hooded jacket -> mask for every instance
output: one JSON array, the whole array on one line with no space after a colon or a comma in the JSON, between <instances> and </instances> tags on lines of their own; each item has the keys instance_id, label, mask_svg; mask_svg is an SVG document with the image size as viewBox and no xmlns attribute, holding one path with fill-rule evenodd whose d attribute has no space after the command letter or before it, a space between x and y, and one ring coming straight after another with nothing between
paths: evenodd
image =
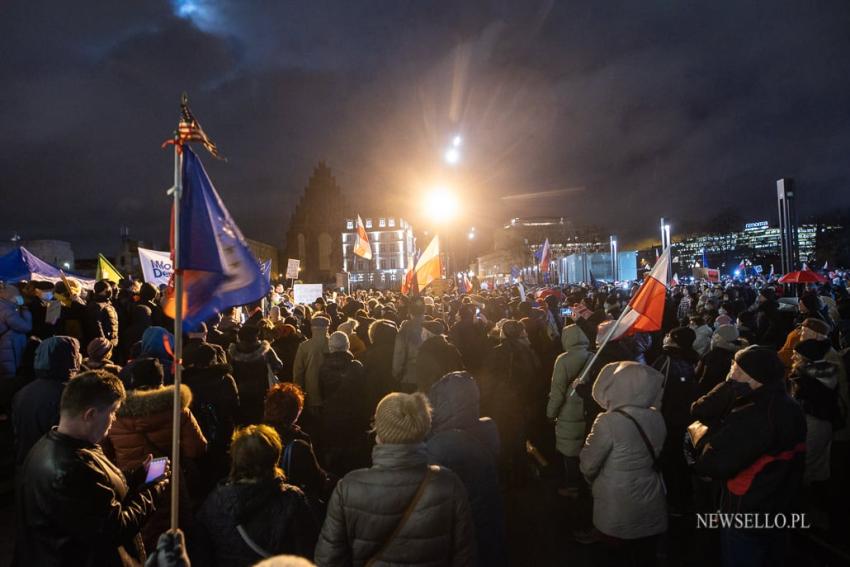
<instances>
[{"instance_id":1,"label":"hooded jacket","mask_svg":"<svg viewBox=\"0 0 850 567\"><path fill-rule=\"evenodd\" d=\"M700 357L705 355L710 350L713 332L712 328L707 325L702 325L693 329L696 336L693 345L693 350L695 350Z\"/></svg>"},{"instance_id":2,"label":"hooded jacket","mask_svg":"<svg viewBox=\"0 0 850 567\"><path fill-rule=\"evenodd\" d=\"M661 395L663 375L650 367L634 362L622 362L607 365L601 372L593 387L593 397L604 412L597 416L580 455L580 469L592 484L594 526L603 534L624 539L635 539L663 533L667 527L666 499L660 473L653 468L654 460L660 453L665 440L666 430L663 417L655 408ZM652 445L652 455L634 423L615 409L625 412L638 422Z\"/></svg>"},{"instance_id":3,"label":"hooded jacket","mask_svg":"<svg viewBox=\"0 0 850 567\"><path fill-rule=\"evenodd\" d=\"M424 444L384 444L375 446L372 453L373 467L350 472L337 484L328 506L328 511L316 548L315 561L317 565L363 565L378 552L396 528L423 480L428 468L428 456ZM475 564L475 538L467 493L461 480L448 469L432 466L433 474L408 522L384 550L377 565L436 566L468 566Z\"/></svg>"},{"instance_id":4,"label":"hooded jacket","mask_svg":"<svg viewBox=\"0 0 850 567\"><path fill-rule=\"evenodd\" d=\"M591 356L589 350L589 340L586 334L576 325L565 326L562 332L562 344L564 351L555 361L546 412L548 418L557 420L555 425L556 447L561 454L568 456L577 456L585 440L585 424L583 399L574 391L573 383L579 376L584 366Z\"/></svg>"},{"instance_id":5,"label":"hooded jacket","mask_svg":"<svg viewBox=\"0 0 850 567\"><path fill-rule=\"evenodd\" d=\"M271 555L288 554L312 558L319 528L303 493L297 488L284 482L281 477L253 482L223 482L211 493L197 514L197 536L199 540L197 556L191 557L194 564L214 566L241 566L253 565L263 558L247 545L237 530L237 526L241 526L252 541Z\"/></svg>"},{"instance_id":6,"label":"hooded jacket","mask_svg":"<svg viewBox=\"0 0 850 567\"><path fill-rule=\"evenodd\" d=\"M36 351L34 366L36 378L20 390L15 396L12 406L12 416L16 446L16 465L22 465L31 447L59 421L59 409L61 397L66 382L72 378L80 369L79 341L71 337L55 336L42 341Z\"/></svg>"},{"instance_id":7,"label":"hooded jacket","mask_svg":"<svg viewBox=\"0 0 850 567\"><path fill-rule=\"evenodd\" d=\"M21 311L16 304L4 299L0 299L0 376L10 377L15 375L20 366L28 335L32 328L32 315L28 310Z\"/></svg>"},{"instance_id":8,"label":"hooded jacket","mask_svg":"<svg viewBox=\"0 0 850 567\"><path fill-rule=\"evenodd\" d=\"M363 366L348 350L326 354L319 372L320 389L324 403L322 417L324 440L326 446L345 447L352 443L363 443L367 438L370 418L374 408L367 406L366 394L367 390ZM368 450L365 451L364 460L368 455Z\"/></svg>"},{"instance_id":9,"label":"hooded jacket","mask_svg":"<svg viewBox=\"0 0 850 567\"><path fill-rule=\"evenodd\" d=\"M277 381L276 374L282 370L283 366L280 360L267 341L260 341L253 343L238 342L230 345L228 355L233 371L233 376L238 388L240 399L240 417L239 422L244 425L262 423L265 395L271 384Z\"/></svg>"},{"instance_id":10,"label":"hooded jacket","mask_svg":"<svg viewBox=\"0 0 850 567\"><path fill-rule=\"evenodd\" d=\"M373 334L374 342L361 354L357 358L363 363L367 380L370 399L370 407L374 407L385 395L397 389L397 382L393 375L393 356L397 331L394 327L384 323L380 323L374 329Z\"/></svg>"},{"instance_id":11,"label":"hooded jacket","mask_svg":"<svg viewBox=\"0 0 850 567\"><path fill-rule=\"evenodd\" d=\"M448 468L458 475L467 491L476 533L480 565L493 566L505 564L504 540L505 536L504 513L499 485L497 462L499 447L498 431L494 422L488 418L479 418L479 392L474 380L467 372L453 372L445 376L431 387L428 395L432 406L432 432L426 443L430 463Z\"/></svg>"}]
</instances>

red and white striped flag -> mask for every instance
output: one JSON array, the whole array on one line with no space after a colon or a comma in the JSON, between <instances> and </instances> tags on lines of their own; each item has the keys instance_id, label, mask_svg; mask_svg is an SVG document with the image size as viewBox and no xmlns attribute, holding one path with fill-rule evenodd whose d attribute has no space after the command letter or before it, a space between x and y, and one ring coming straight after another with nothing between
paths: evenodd
<instances>
[{"instance_id":1,"label":"red and white striped flag","mask_svg":"<svg viewBox=\"0 0 850 567\"><path fill-rule=\"evenodd\" d=\"M358 213L356 228L356 234L355 236L356 240L353 251L355 255L362 257L368 260L372 260L372 252L371 247L367 233L361 217Z\"/></svg>"},{"instance_id":2,"label":"red and white striped flag","mask_svg":"<svg viewBox=\"0 0 850 567\"><path fill-rule=\"evenodd\" d=\"M629 303L627 311L617 322L608 340L615 340L620 337L640 332L653 332L661 329L667 289L664 283L667 279L670 263L670 250L668 247L662 254L636 294Z\"/></svg>"}]
</instances>

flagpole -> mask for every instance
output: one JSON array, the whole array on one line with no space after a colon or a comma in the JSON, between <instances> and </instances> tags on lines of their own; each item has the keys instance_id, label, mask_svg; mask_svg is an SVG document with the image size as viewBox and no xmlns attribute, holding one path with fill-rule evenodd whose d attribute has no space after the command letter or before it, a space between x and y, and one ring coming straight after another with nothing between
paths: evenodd
<instances>
[{"instance_id":1,"label":"flagpole","mask_svg":"<svg viewBox=\"0 0 850 567\"><path fill-rule=\"evenodd\" d=\"M603 348L607 345L611 337L618 327L624 316L632 310L631 306L627 305L613 325L609 329L601 345L599 345L593 355L583 368L581 373L578 379L579 383L584 383L587 375L590 369L596 361Z\"/></svg>"},{"instance_id":2,"label":"flagpole","mask_svg":"<svg viewBox=\"0 0 850 567\"><path fill-rule=\"evenodd\" d=\"M182 412L181 390L182 374L182 360L183 338L182 331L183 309L183 277L180 254L181 245L180 230L180 210L182 191L182 147L178 141L174 145L174 206L173 235L174 257L173 262L175 309L174 326L174 388L172 430L171 471L171 495L170 524L172 529L177 529L179 520L178 514L179 506L180 466L180 431Z\"/></svg>"}]
</instances>

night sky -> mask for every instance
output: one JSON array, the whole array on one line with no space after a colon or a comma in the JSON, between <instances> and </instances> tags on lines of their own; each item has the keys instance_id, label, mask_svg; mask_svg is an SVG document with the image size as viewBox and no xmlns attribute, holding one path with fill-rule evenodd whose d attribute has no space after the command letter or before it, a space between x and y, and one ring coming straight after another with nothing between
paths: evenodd
<instances>
[{"instance_id":1,"label":"night sky","mask_svg":"<svg viewBox=\"0 0 850 567\"><path fill-rule=\"evenodd\" d=\"M421 0L349 1L248 1L182 0L38 2L12 0L0 8L0 237L69 239L78 256L117 252L120 225L129 225L132 236L164 243L169 204L164 192L172 182L172 154L159 147L176 125L180 92L188 90L192 109L230 162L215 162L199 149L216 187L246 236L280 245L294 204L317 161L326 160L351 199L400 207L415 221L416 195L437 182L453 184L465 199L463 224L496 225L515 215L558 214L633 238L653 234L659 216L702 220L723 207L735 207L747 221L775 217L775 180L783 175L797 178L802 215L850 206L850 3L845 0L794 1L498 1L428 2ZM451 172L441 162L442 151L456 131L463 135L463 163ZM502 197L541 193L545 195L510 199Z\"/></svg>"}]
</instances>

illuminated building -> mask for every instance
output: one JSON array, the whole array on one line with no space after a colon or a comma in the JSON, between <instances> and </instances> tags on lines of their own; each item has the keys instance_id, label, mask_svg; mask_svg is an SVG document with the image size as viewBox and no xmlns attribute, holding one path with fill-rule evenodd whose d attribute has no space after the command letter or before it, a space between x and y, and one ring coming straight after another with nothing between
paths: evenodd
<instances>
[{"instance_id":1,"label":"illuminated building","mask_svg":"<svg viewBox=\"0 0 850 567\"><path fill-rule=\"evenodd\" d=\"M371 261L355 255L353 251L356 240L356 214L346 219L344 226L345 230L341 235L342 257L342 269L349 274L349 283L352 289L400 289L410 260L415 252L412 226L402 218L390 215L361 216L368 236L372 252Z\"/></svg>"},{"instance_id":2,"label":"illuminated building","mask_svg":"<svg viewBox=\"0 0 850 567\"><path fill-rule=\"evenodd\" d=\"M781 269L779 262L781 251L781 235L779 227L770 226L768 221L746 223L743 230L737 232L691 235L673 242L674 263L677 257L679 265L686 267L703 266L703 250L709 267L729 267L736 266L742 261L748 261L754 266L761 266L768 270L770 264L774 264L777 272ZM801 224L797 227L800 261L811 262L815 260L815 252L819 236L841 228L834 225Z\"/></svg>"}]
</instances>

